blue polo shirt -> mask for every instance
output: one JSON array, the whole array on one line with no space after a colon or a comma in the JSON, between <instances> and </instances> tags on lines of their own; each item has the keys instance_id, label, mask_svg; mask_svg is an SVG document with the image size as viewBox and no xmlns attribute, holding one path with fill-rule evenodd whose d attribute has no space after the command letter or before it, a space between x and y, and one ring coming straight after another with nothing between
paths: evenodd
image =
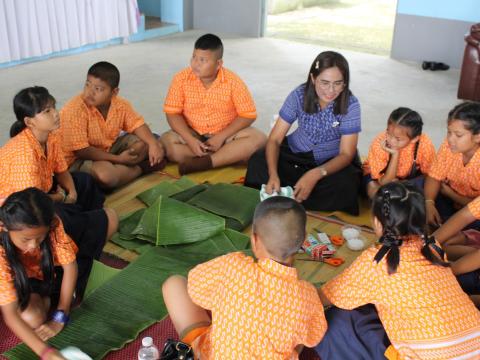
<instances>
[{"instance_id":1,"label":"blue polo shirt","mask_svg":"<svg viewBox=\"0 0 480 360\"><path fill-rule=\"evenodd\" d=\"M318 105L318 112L311 114L306 113L303 108L305 84L302 84L292 91L286 99L279 113L280 117L290 124L298 120L298 128L291 134L287 136L290 150L295 153L312 151L316 162L320 164L338 155L340 146L340 140L342 135L355 134L361 132L361 122L360 105L358 99L352 95L349 98L348 109L345 115L335 115L334 112L335 101L331 102L325 109L321 109Z\"/></svg>"}]
</instances>

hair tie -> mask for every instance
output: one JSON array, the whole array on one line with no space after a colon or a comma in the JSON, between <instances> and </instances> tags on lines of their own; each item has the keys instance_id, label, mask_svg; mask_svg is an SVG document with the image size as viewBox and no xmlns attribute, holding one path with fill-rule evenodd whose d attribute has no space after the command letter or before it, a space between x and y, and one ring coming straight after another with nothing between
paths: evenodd
<instances>
[{"instance_id":1,"label":"hair tie","mask_svg":"<svg viewBox=\"0 0 480 360\"><path fill-rule=\"evenodd\" d=\"M402 245L403 241L402 239L398 237L391 233L392 232L388 229L387 229L384 235L380 238L379 242L382 243L382 246L377 253L374 258L374 261L379 262L383 259L383 257L389 253L392 249L393 248L397 248Z\"/></svg>"},{"instance_id":2,"label":"hair tie","mask_svg":"<svg viewBox=\"0 0 480 360\"><path fill-rule=\"evenodd\" d=\"M319 68L319 60L317 60L315 65L315 69L318 70Z\"/></svg>"}]
</instances>

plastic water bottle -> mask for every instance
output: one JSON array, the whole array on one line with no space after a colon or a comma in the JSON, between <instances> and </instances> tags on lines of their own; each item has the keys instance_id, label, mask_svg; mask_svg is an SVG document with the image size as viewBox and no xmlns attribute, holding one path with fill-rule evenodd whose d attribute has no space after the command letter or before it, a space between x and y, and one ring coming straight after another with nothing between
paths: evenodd
<instances>
[{"instance_id":1,"label":"plastic water bottle","mask_svg":"<svg viewBox=\"0 0 480 360\"><path fill-rule=\"evenodd\" d=\"M139 351L138 354L138 360L158 360L159 358L159 351L157 347L153 344L153 339L150 337L146 337L142 339L142 346Z\"/></svg>"}]
</instances>

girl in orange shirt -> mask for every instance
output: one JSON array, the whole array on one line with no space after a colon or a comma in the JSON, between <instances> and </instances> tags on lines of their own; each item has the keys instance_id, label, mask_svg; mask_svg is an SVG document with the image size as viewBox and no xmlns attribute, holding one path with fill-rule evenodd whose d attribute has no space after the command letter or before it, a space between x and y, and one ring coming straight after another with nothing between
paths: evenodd
<instances>
[{"instance_id":1,"label":"girl in orange shirt","mask_svg":"<svg viewBox=\"0 0 480 360\"><path fill-rule=\"evenodd\" d=\"M76 246L64 232L61 223L56 216L52 200L41 189L29 188L22 191L11 194L0 209L1 230L0 236L0 309L5 322L15 335L34 351L41 359L50 360L64 359L58 351L48 345L45 341L61 331L68 322L70 309L77 277L77 265L75 259ZM56 276L55 266L62 266L63 276ZM56 309L48 321L47 316L51 307Z\"/></svg>"},{"instance_id":2,"label":"girl in orange shirt","mask_svg":"<svg viewBox=\"0 0 480 360\"><path fill-rule=\"evenodd\" d=\"M11 138L0 150L0 194L5 197L16 191L31 187L35 187L49 194L54 202L56 213L61 219L66 232L75 242L79 249L77 259L79 272L76 293L81 298L86 285L93 260L99 258L105 242L116 230L118 220L114 210L103 208L105 197L89 174L77 172L70 174L61 147L61 140L56 132L60 124L58 112L55 108L55 100L45 87L36 86L23 89L13 99L14 111L17 119L10 129Z\"/></svg>"},{"instance_id":3,"label":"girl in orange shirt","mask_svg":"<svg viewBox=\"0 0 480 360\"><path fill-rule=\"evenodd\" d=\"M427 205L427 220L429 224L438 227L452 215L480 195L480 103L470 102L464 102L454 107L448 114L448 128L447 137L440 149L426 179L424 191Z\"/></svg>"},{"instance_id":4,"label":"girl in orange shirt","mask_svg":"<svg viewBox=\"0 0 480 360\"><path fill-rule=\"evenodd\" d=\"M422 134L423 122L421 117L417 112L405 107L400 107L391 113L388 120L386 132L383 132L374 139L370 147L367 159L364 164L364 181L366 185L369 198L373 197L380 186L400 179L408 179L421 188L423 188L424 174L427 174L431 164L435 157L435 149L430 139L426 134Z\"/></svg>"},{"instance_id":5,"label":"girl in orange shirt","mask_svg":"<svg viewBox=\"0 0 480 360\"><path fill-rule=\"evenodd\" d=\"M318 292L324 305L332 304L336 306L326 313L328 324L327 333L316 349L322 359L357 359L361 358L384 359L385 348L391 343L386 353L387 358L435 360L456 359L478 359L480 355L480 313L461 288L448 264L441 259L441 250L434 240L426 236L426 221L424 197L416 187L405 182L392 182L379 188L373 200L373 227L381 245L368 248L343 272L323 286Z\"/></svg>"}]
</instances>

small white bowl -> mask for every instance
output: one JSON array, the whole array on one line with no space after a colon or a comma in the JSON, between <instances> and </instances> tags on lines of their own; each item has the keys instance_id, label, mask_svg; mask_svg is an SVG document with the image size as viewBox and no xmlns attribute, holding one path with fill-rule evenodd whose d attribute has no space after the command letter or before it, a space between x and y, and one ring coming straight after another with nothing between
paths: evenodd
<instances>
[{"instance_id":1,"label":"small white bowl","mask_svg":"<svg viewBox=\"0 0 480 360\"><path fill-rule=\"evenodd\" d=\"M343 225L341 229L342 235L344 238L344 239L348 241L350 239L355 239L359 237L361 233L361 229L359 227L352 225Z\"/></svg>"},{"instance_id":2,"label":"small white bowl","mask_svg":"<svg viewBox=\"0 0 480 360\"><path fill-rule=\"evenodd\" d=\"M347 244L347 246L350 250L357 251L363 250L365 247L365 245L366 243L364 237L360 235L355 238L351 238L346 240Z\"/></svg>"}]
</instances>

